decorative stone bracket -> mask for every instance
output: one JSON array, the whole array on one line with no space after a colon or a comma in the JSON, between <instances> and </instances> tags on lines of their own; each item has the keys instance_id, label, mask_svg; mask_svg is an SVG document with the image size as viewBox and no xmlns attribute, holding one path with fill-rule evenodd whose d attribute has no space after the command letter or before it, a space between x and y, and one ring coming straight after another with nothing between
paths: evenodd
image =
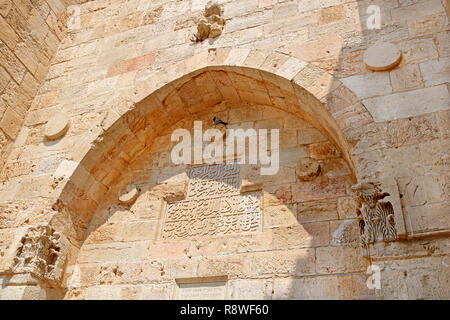
<instances>
[{"instance_id":1,"label":"decorative stone bracket","mask_svg":"<svg viewBox=\"0 0 450 320\"><path fill-rule=\"evenodd\" d=\"M215 38L221 35L225 24L225 20L222 16L222 8L217 3L213 1L209 1L205 7L204 16L199 20L197 30L198 28L198 33L193 41L199 42L204 40L208 38Z\"/></svg>"},{"instance_id":2,"label":"decorative stone bracket","mask_svg":"<svg viewBox=\"0 0 450 320\"><path fill-rule=\"evenodd\" d=\"M379 241L394 241L406 235L403 216L398 195L398 190L396 184L386 182L382 184L378 182L364 182L352 186L352 190L355 192L360 205L357 214L359 221L361 240L362 245L372 244ZM383 192L381 186L385 186L384 190L389 189L390 192Z\"/></svg>"},{"instance_id":3,"label":"decorative stone bracket","mask_svg":"<svg viewBox=\"0 0 450 320\"><path fill-rule=\"evenodd\" d=\"M42 281L47 282L53 285L58 285L63 275L69 244L67 239L61 234L55 231L52 227L45 225L40 225L27 228L17 235L13 245L10 249L5 261L6 266L2 266L2 269L8 273L19 274L30 274L34 277Z\"/></svg>"}]
</instances>

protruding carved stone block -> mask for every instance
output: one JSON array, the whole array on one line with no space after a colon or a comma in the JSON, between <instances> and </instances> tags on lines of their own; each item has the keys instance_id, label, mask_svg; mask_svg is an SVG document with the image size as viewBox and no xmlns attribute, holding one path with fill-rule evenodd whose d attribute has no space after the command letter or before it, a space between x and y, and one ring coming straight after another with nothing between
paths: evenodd
<instances>
[{"instance_id":1,"label":"protruding carved stone block","mask_svg":"<svg viewBox=\"0 0 450 320\"><path fill-rule=\"evenodd\" d=\"M218 15L218 16L222 15L222 11L223 11L219 4L215 1L210 1L206 4L205 9L205 16L208 17L214 15Z\"/></svg>"},{"instance_id":2,"label":"protruding carved stone block","mask_svg":"<svg viewBox=\"0 0 450 320\"><path fill-rule=\"evenodd\" d=\"M263 187L263 183L252 183L248 181L243 181L241 184L240 192L243 193L247 193L251 192L262 191Z\"/></svg>"},{"instance_id":3,"label":"protruding carved stone block","mask_svg":"<svg viewBox=\"0 0 450 320\"><path fill-rule=\"evenodd\" d=\"M66 238L49 226L45 225L41 225L28 228L22 235L15 248L12 269L13 273L29 273L40 279L52 282L57 282L61 279L68 249L68 242Z\"/></svg>"},{"instance_id":4,"label":"protruding carved stone block","mask_svg":"<svg viewBox=\"0 0 450 320\"><path fill-rule=\"evenodd\" d=\"M226 21L222 17L222 9L219 4L214 1L209 1L205 8L204 16L199 20L197 30L198 28L198 33L196 36L196 41L202 41L208 38L215 38L221 35L223 29Z\"/></svg>"},{"instance_id":5,"label":"protruding carved stone block","mask_svg":"<svg viewBox=\"0 0 450 320\"><path fill-rule=\"evenodd\" d=\"M394 210L391 202L383 201L379 201L390 195L386 192L381 192L380 183L368 182L352 185L352 190L356 192L360 205L357 214L359 221L361 240L362 245L370 244L379 241L389 241L398 240L397 231L395 225Z\"/></svg>"},{"instance_id":6,"label":"protruding carved stone block","mask_svg":"<svg viewBox=\"0 0 450 320\"><path fill-rule=\"evenodd\" d=\"M302 158L298 161L297 165L296 170L297 175L300 180L308 181L312 180L319 175L321 171L321 167L319 162L317 160L310 158Z\"/></svg>"},{"instance_id":7,"label":"protruding carved stone block","mask_svg":"<svg viewBox=\"0 0 450 320\"><path fill-rule=\"evenodd\" d=\"M128 205L132 204L137 198L139 194L139 190L134 186L132 186L128 188L129 190L122 194L119 193L119 201L121 204Z\"/></svg>"},{"instance_id":8,"label":"protruding carved stone block","mask_svg":"<svg viewBox=\"0 0 450 320\"><path fill-rule=\"evenodd\" d=\"M394 68L400 63L401 59L401 52L391 43L386 42L382 42L374 45L367 50L364 56L364 61L366 65L370 70L379 71L389 70Z\"/></svg>"}]
</instances>

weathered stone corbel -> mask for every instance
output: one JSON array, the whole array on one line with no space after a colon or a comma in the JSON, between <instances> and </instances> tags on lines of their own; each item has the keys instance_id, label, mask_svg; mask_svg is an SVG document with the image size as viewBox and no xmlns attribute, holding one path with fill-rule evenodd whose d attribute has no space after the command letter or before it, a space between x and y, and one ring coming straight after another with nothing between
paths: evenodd
<instances>
[{"instance_id":1,"label":"weathered stone corbel","mask_svg":"<svg viewBox=\"0 0 450 320\"><path fill-rule=\"evenodd\" d=\"M221 35L225 24L225 20L222 16L223 11L221 7L217 2L213 1L209 1L205 7L204 16L199 20L197 30L198 28L198 32L195 36L195 38L193 41L197 42L202 41L208 38L215 38Z\"/></svg>"},{"instance_id":2,"label":"weathered stone corbel","mask_svg":"<svg viewBox=\"0 0 450 320\"><path fill-rule=\"evenodd\" d=\"M322 168L321 169L321 164L316 159L310 158L301 158L297 163L296 169L296 173L298 178L303 181L310 181L314 179L320 175Z\"/></svg>"},{"instance_id":3,"label":"weathered stone corbel","mask_svg":"<svg viewBox=\"0 0 450 320\"><path fill-rule=\"evenodd\" d=\"M61 234L48 225L31 226L25 230L15 239L15 244L11 249L9 256L9 269L12 274L29 274L39 280L51 285L59 286L62 278L68 250L69 246L68 240Z\"/></svg>"},{"instance_id":4,"label":"weathered stone corbel","mask_svg":"<svg viewBox=\"0 0 450 320\"><path fill-rule=\"evenodd\" d=\"M398 239L394 209L393 204L385 199L391 195L387 192L383 192L381 188L381 183L375 182L364 182L352 186L352 190L355 192L360 205L357 211L357 216L359 220L361 239L361 244L364 246L368 244L372 244L379 241L394 241Z\"/></svg>"}]
</instances>

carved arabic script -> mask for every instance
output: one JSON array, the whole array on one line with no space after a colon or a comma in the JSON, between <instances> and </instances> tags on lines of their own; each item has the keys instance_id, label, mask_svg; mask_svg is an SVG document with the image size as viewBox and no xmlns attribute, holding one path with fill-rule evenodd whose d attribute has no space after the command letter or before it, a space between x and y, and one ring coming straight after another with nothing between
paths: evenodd
<instances>
[{"instance_id":1,"label":"carved arabic script","mask_svg":"<svg viewBox=\"0 0 450 320\"><path fill-rule=\"evenodd\" d=\"M192 168L189 175L189 183L187 196L185 200L170 202L167 205L162 235L162 239L172 239L203 236L221 235L257 231L261 228L261 196L259 192L240 194L240 165L233 163L198 167Z\"/></svg>"}]
</instances>

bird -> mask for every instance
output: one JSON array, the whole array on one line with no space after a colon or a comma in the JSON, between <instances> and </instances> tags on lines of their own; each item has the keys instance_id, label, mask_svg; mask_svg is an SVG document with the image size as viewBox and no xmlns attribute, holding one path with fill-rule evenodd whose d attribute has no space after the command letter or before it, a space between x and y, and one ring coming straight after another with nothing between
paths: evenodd
<instances>
[{"instance_id":1,"label":"bird","mask_svg":"<svg viewBox=\"0 0 450 320\"><path fill-rule=\"evenodd\" d=\"M221 120L214 116L213 120L215 125L224 124L222 125L227 126L228 123Z\"/></svg>"}]
</instances>

